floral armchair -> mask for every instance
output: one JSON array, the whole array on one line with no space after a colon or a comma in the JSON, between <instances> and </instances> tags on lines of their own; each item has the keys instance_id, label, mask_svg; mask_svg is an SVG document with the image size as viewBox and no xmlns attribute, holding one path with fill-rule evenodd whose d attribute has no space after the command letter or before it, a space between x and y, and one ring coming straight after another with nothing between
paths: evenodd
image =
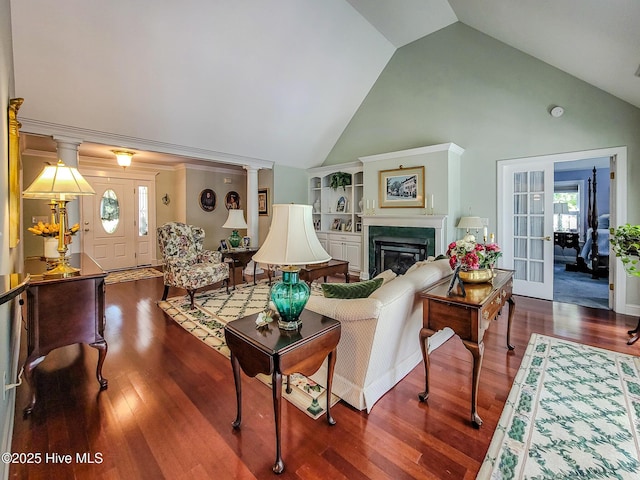
<instances>
[{"instance_id":1,"label":"floral armchair","mask_svg":"<svg viewBox=\"0 0 640 480\"><path fill-rule=\"evenodd\" d=\"M168 222L157 229L157 235L163 261L164 284L165 286L162 300L166 300L170 286L187 289L191 302L190 308L194 309L194 296L197 289L225 280L226 288L229 294L229 265L223 261L220 251L203 250L203 241L206 234L202 228L179 222Z\"/></svg>"}]
</instances>

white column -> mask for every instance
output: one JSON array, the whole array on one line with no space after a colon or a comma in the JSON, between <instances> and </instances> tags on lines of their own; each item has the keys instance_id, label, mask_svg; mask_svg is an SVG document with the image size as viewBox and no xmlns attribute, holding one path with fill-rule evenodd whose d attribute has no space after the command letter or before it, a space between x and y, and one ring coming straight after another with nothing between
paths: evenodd
<instances>
[{"instance_id":1,"label":"white column","mask_svg":"<svg viewBox=\"0 0 640 480\"><path fill-rule=\"evenodd\" d=\"M75 138L62 136L53 136L57 146L57 156L68 166L78 168L78 148L83 140ZM67 203L67 228L80 221L80 199L78 198ZM69 248L72 254L81 252L81 243L76 234Z\"/></svg>"},{"instance_id":2,"label":"white column","mask_svg":"<svg viewBox=\"0 0 640 480\"><path fill-rule=\"evenodd\" d=\"M247 199L246 204L247 208L246 215L246 219L248 227L247 234L251 240L251 247L257 247L259 242L258 223L258 168L245 165L243 168L247 171L246 190L246 195ZM253 275L253 261L250 261L245 270L245 274L249 274ZM256 270L256 274L263 273L263 270L258 267Z\"/></svg>"}]
</instances>

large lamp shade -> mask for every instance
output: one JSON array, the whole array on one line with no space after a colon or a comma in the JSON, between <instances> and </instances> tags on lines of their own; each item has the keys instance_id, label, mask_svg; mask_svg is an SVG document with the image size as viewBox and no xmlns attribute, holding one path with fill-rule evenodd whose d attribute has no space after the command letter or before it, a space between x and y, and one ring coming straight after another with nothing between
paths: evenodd
<instances>
[{"instance_id":1,"label":"large lamp shade","mask_svg":"<svg viewBox=\"0 0 640 480\"><path fill-rule=\"evenodd\" d=\"M278 326L284 330L297 330L301 325L299 317L307 302L311 291L305 282L299 282L299 265L322 263L331 260L330 256L324 249L318 239L313 226L311 205L285 204L275 204L273 208L273 215L272 222L268 235L259 251L252 257L255 262L282 266L282 281L275 283L271 288L271 299L275 305L279 315Z\"/></svg>"}]
</instances>

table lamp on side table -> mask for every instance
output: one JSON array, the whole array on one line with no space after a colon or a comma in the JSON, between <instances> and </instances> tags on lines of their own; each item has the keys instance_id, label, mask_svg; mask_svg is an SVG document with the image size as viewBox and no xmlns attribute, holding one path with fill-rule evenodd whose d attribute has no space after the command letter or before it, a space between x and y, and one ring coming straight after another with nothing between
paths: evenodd
<instances>
[{"instance_id":1,"label":"table lamp on side table","mask_svg":"<svg viewBox=\"0 0 640 480\"><path fill-rule=\"evenodd\" d=\"M300 266L308 264L315 264L329 261L331 257L323 248L318 239L313 226L312 211L312 206L295 204L275 204L273 208L273 217L270 229L263 245L253 257L255 262L282 266L282 281L274 284L271 288L271 298L275 305L280 316L278 323L279 328L286 330L297 330L301 325L299 317L307 302L311 291L305 282L299 282L299 274Z\"/></svg>"},{"instance_id":2,"label":"table lamp on side table","mask_svg":"<svg viewBox=\"0 0 640 480\"><path fill-rule=\"evenodd\" d=\"M238 233L238 229L247 229L248 227L244 217L243 211L238 209L230 209L227 221L223 224L222 228L228 228L233 229L231 236L228 239L231 247L236 248L241 244L242 238Z\"/></svg>"},{"instance_id":3,"label":"table lamp on side table","mask_svg":"<svg viewBox=\"0 0 640 480\"><path fill-rule=\"evenodd\" d=\"M56 201L58 206L59 222L58 249L60 258L56 267L46 272L45 276L67 277L78 274L79 270L69 265L66 257L67 247L64 236L67 231L66 218L66 204L78 195L95 195L95 192L91 186L74 167L68 167L60 159L56 165L47 165L40 174L23 193L23 197L30 198L47 197Z\"/></svg>"}]
</instances>

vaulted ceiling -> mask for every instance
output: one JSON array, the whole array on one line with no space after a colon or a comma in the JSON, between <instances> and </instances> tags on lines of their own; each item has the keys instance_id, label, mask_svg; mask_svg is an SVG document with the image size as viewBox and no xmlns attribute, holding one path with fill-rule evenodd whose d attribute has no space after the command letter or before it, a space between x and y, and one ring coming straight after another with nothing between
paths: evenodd
<instances>
[{"instance_id":1,"label":"vaulted ceiling","mask_svg":"<svg viewBox=\"0 0 640 480\"><path fill-rule=\"evenodd\" d=\"M82 148L93 156L112 158L109 149L121 146L139 151L138 161L182 162L188 160L269 166L274 163L305 168L321 165L397 48L459 21L640 107L640 78L636 75L640 62L640 3L636 0L484 0L480 2L465 0L261 0L229 1L112 0L108 2L87 2L83 0L11 0L16 95L26 98L20 114L26 133L71 135L86 141Z\"/></svg>"}]
</instances>

